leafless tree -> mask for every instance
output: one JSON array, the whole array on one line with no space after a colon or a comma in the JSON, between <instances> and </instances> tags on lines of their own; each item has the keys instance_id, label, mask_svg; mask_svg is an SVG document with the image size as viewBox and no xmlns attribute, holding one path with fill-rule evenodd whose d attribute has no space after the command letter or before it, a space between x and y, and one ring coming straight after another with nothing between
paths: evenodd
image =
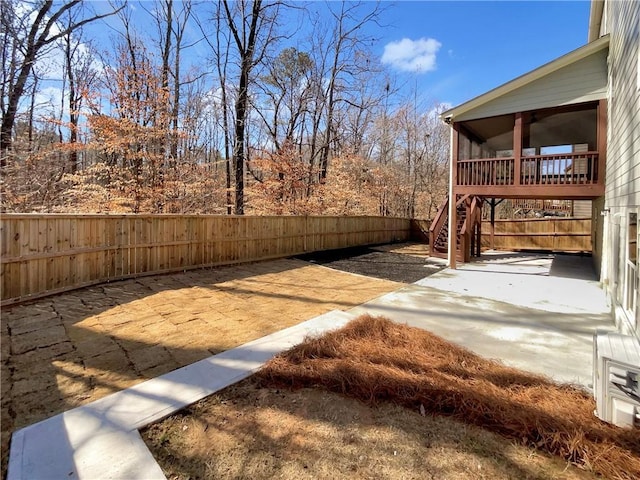
<instances>
[{"instance_id":1,"label":"leafless tree","mask_svg":"<svg viewBox=\"0 0 640 480\"><path fill-rule=\"evenodd\" d=\"M326 177L328 165L332 144L335 144L336 132L335 117L337 106L343 99L341 95L350 79L369 67L358 62L362 57L358 53L370 39L363 32L365 26L372 22L376 22L380 12L378 4L363 14L364 3L358 2L350 2L342 1L337 8L332 4L328 4L333 21L332 28L326 29L323 36L319 31L315 34L319 44L317 51L321 57L315 61L321 66L322 78L327 78L320 85L327 85L323 88L324 126L324 133L319 152L320 177L322 182Z\"/></svg>"},{"instance_id":2,"label":"leafless tree","mask_svg":"<svg viewBox=\"0 0 640 480\"><path fill-rule=\"evenodd\" d=\"M308 111L311 98L311 75L313 68L313 62L310 56L305 52L300 51L292 46L281 51L276 58L271 61L267 69L267 74L261 77L260 87L267 100L266 113L257 106L255 111L262 117L276 151L280 149L283 143L297 144L299 152L302 148L302 125L305 113Z\"/></svg>"},{"instance_id":3,"label":"leafless tree","mask_svg":"<svg viewBox=\"0 0 640 480\"><path fill-rule=\"evenodd\" d=\"M79 122L85 96L91 91L96 82L98 73L93 66L95 60L90 43L82 43L81 31L70 31L60 40L64 58L64 71L69 120L68 125L69 132L68 136L69 150L66 170L70 172L76 172L79 162ZM73 24L70 12L66 24ZM62 115L64 109L60 109Z\"/></svg>"},{"instance_id":4,"label":"leafless tree","mask_svg":"<svg viewBox=\"0 0 640 480\"><path fill-rule=\"evenodd\" d=\"M271 2L240 0L231 5L227 0L222 0L222 10L224 20L231 33L232 43L235 47L239 65L238 82L238 90L235 105L235 122L233 148L233 155L235 175L235 213L239 215L244 214L244 170L246 159L247 126L249 107L249 91L251 80L251 76L256 66L261 63L266 54L268 46L276 40L275 29L276 24L275 20L280 6L280 2Z\"/></svg>"},{"instance_id":5,"label":"leafless tree","mask_svg":"<svg viewBox=\"0 0 640 480\"><path fill-rule=\"evenodd\" d=\"M0 129L0 166L6 166L7 156L12 144L12 135L19 103L25 91L26 86L34 65L42 51L69 33L79 29L84 25L114 14L122 7L104 14L91 14L87 16L79 15L78 20L66 25L60 25L60 19L67 13L83 7L83 0L72 0L66 3L54 5L54 0L42 0L34 2L32 11L22 18L24 22L30 22L27 28L3 28L3 35L11 35L26 33L26 37L11 39L12 43L19 46L19 51L14 50L11 60L15 63L8 69L13 72L7 76L7 84L3 91L3 97L2 122Z\"/></svg>"},{"instance_id":6,"label":"leafless tree","mask_svg":"<svg viewBox=\"0 0 640 480\"><path fill-rule=\"evenodd\" d=\"M169 166L174 167L178 157L178 133L180 122L181 89L188 80L182 78L181 69L181 60L184 49L190 46L185 44L185 33L192 15L192 0L186 0L179 2L179 8L173 0L158 0L154 4L155 8L149 12L154 19L158 32L158 47L161 59L160 71L162 88L167 102L167 114L161 117L169 124L160 126L168 131L167 137L166 154Z\"/></svg>"}]
</instances>

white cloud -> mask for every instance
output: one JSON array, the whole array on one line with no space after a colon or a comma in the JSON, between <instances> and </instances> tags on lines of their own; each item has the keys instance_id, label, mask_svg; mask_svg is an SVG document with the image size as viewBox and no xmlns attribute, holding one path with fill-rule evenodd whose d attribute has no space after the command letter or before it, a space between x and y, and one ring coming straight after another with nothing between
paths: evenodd
<instances>
[{"instance_id":1,"label":"white cloud","mask_svg":"<svg viewBox=\"0 0 640 480\"><path fill-rule=\"evenodd\" d=\"M422 38L415 40L404 38L402 40L391 42L385 45L384 52L381 59L382 63L389 64L398 69L404 71L424 73L436 69L436 54L442 45L441 43L434 39L428 38Z\"/></svg>"}]
</instances>

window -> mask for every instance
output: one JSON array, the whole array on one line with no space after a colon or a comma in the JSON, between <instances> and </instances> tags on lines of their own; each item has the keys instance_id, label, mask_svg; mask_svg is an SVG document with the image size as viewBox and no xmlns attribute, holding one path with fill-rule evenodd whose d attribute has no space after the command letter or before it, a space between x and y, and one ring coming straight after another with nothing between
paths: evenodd
<instances>
[{"instance_id":1,"label":"window","mask_svg":"<svg viewBox=\"0 0 640 480\"><path fill-rule=\"evenodd\" d=\"M624 307L633 326L635 327L636 318L637 300L639 287L638 250L638 231L637 226L638 216L637 212L630 212L628 215L626 250L626 258L624 297Z\"/></svg>"},{"instance_id":2,"label":"window","mask_svg":"<svg viewBox=\"0 0 640 480\"><path fill-rule=\"evenodd\" d=\"M640 48L638 48L637 63L637 90L640 91Z\"/></svg>"}]
</instances>

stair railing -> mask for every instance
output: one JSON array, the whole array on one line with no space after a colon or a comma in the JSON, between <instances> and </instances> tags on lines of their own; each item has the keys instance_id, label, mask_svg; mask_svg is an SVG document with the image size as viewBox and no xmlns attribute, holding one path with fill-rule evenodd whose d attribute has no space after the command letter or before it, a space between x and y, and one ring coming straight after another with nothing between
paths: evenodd
<instances>
[{"instance_id":1,"label":"stair railing","mask_svg":"<svg viewBox=\"0 0 640 480\"><path fill-rule=\"evenodd\" d=\"M443 226L448 220L448 205L449 201L448 197L442 204L439 208L437 213L433 220L429 229L429 241L430 249L433 251L438 237L441 233Z\"/></svg>"}]
</instances>

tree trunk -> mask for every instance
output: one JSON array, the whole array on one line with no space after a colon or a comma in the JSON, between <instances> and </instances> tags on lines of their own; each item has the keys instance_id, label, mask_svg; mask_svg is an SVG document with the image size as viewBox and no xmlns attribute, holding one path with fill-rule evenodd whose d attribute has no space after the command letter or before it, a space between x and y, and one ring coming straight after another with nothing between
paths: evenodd
<instances>
[{"instance_id":1,"label":"tree trunk","mask_svg":"<svg viewBox=\"0 0 640 480\"><path fill-rule=\"evenodd\" d=\"M235 122L234 157L235 177L235 214L244 215L244 178L245 144L246 125L249 97L248 93L249 79L254 60L254 53L257 37L258 22L261 10L262 0L254 0L253 4L248 39L241 38L232 17L227 0L223 1L228 23L236 42L240 55L241 64L238 97L235 104L236 117Z\"/></svg>"}]
</instances>

